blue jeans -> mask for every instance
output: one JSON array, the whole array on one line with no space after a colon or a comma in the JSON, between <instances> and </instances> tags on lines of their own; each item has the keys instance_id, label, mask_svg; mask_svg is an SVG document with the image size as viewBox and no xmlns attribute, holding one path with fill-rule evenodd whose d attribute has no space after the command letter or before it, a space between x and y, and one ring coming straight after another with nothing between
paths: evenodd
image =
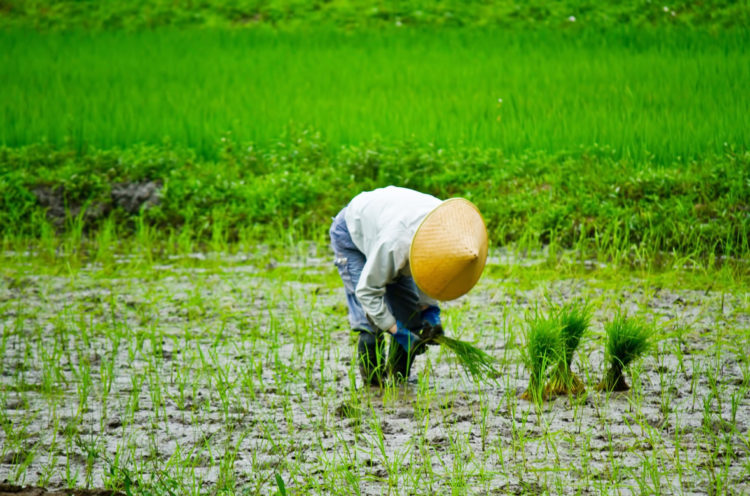
<instances>
[{"instance_id":1,"label":"blue jeans","mask_svg":"<svg viewBox=\"0 0 750 496\"><path fill-rule=\"evenodd\" d=\"M365 255L354 245L345 222L345 208L334 218L329 232L332 246L335 256L335 263L344 284L347 301L349 322L352 330L378 334L379 330L370 322L360 303L356 297L355 291L366 261ZM402 276L386 286L385 301L389 309L396 319L413 331L422 328L421 313L421 307L416 285L413 279L407 276Z\"/></svg>"}]
</instances>

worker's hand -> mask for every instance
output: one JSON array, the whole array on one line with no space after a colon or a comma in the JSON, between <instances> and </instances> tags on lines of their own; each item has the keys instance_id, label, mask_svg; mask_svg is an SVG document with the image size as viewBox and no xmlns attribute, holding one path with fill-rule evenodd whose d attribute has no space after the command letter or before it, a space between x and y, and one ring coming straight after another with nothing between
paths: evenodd
<instances>
[{"instance_id":1,"label":"worker's hand","mask_svg":"<svg viewBox=\"0 0 750 496\"><path fill-rule=\"evenodd\" d=\"M420 338L428 344L436 345L438 344L434 339L445 334L441 324L440 313L439 307L431 305L422 311L421 315L423 323L423 327L420 333Z\"/></svg>"},{"instance_id":2,"label":"worker's hand","mask_svg":"<svg viewBox=\"0 0 750 496\"><path fill-rule=\"evenodd\" d=\"M423 321L433 327L441 326L440 312L440 308L434 305L430 305L421 312L421 317Z\"/></svg>"},{"instance_id":3,"label":"worker's hand","mask_svg":"<svg viewBox=\"0 0 750 496\"><path fill-rule=\"evenodd\" d=\"M407 328L401 322L397 321L396 327L397 327L396 331L393 335L393 337L396 341L407 353L417 355L425 352L424 341L419 336L412 332Z\"/></svg>"}]
</instances>

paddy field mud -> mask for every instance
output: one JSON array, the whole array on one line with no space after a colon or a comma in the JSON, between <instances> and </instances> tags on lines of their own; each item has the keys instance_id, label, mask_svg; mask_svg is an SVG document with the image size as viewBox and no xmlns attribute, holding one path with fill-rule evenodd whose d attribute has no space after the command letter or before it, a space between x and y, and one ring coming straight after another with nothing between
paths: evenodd
<instances>
[{"instance_id":1,"label":"paddy field mud","mask_svg":"<svg viewBox=\"0 0 750 496\"><path fill-rule=\"evenodd\" d=\"M276 494L282 485L289 494L530 494L548 492L563 494L747 494L750 490L750 293L673 285L637 273L600 276L597 268L572 276L527 276L534 268L495 255L485 276L468 296L445 305L443 315L448 335L473 342L498 359L503 375L480 385L466 377L448 351L433 347L416 361L411 381L404 385L388 384L383 390L363 387L354 360L356 337L347 330L343 290L326 249L314 249L281 261L266 255L200 255L149 262L125 258L63 270L52 270L18 256L8 260L0 286L1 373L0 385L0 494L17 486L39 486L51 492L65 487L146 490L159 494ZM526 314L579 298L587 299L595 310L591 327L575 356L572 368L584 379L588 391L576 398L559 397L538 407L518 398L529 380L521 357ZM642 315L660 329L653 349L626 372L631 391L609 394L593 391L604 371L604 324L618 311Z\"/></svg>"}]
</instances>

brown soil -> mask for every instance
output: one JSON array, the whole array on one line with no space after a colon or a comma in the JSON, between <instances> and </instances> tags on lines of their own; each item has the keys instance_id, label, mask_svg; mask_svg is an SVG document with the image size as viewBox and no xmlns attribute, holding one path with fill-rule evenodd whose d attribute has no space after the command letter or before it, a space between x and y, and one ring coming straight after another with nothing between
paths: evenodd
<instances>
[{"instance_id":1,"label":"brown soil","mask_svg":"<svg viewBox=\"0 0 750 496\"><path fill-rule=\"evenodd\" d=\"M104 489L60 489L49 491L40 487L24 486L26 487L4 484L0 484L0 496L124 496L124 493L116 491Z\"/></svg>"},{"instance_id":2,"label":"brown soil","mask_svg":"<svg viewBox=\"0 0 750 496\"><path fill-rule=\"evenodd\" d=\"M145 181L141 182L116 183L111 185L111 191L109 195L101 195L85 207L82 217L85 227L95 224L106 216L115 208L119 208L130 214L135 214L142 208L147 209L159 204L162 185L160 181ZM67 219L79 217L82 210L89 200L87 196L92 192L83 192L84 200L75 199L82 193L66 191L63 187L39 186L32 191L35 196L39 205L46 208L46 217L58 227L62 227Z\"/></svg>"}]
</instances>

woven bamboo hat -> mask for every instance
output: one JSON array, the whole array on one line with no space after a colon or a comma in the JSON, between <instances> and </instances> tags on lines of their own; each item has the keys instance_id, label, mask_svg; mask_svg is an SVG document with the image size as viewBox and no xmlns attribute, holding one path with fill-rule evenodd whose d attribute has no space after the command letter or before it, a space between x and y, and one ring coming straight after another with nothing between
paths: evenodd
<instances>
[{"instance_id":1,"label":"woven bamboo hat","mask_svg":"<svg viewBox=\"0 0 750 496\"><path fill-rule=\"evenodd\" d=\"M443 301L455 299L468 292L476 283L480 277L486 262L488 247L488 239L485 224L477 207L468 200L461 198L453 198L443 202L426 216L416 231L410 249L410 264L412 276L419 288L430 297Z\"/></svg>"}]
</instances>

